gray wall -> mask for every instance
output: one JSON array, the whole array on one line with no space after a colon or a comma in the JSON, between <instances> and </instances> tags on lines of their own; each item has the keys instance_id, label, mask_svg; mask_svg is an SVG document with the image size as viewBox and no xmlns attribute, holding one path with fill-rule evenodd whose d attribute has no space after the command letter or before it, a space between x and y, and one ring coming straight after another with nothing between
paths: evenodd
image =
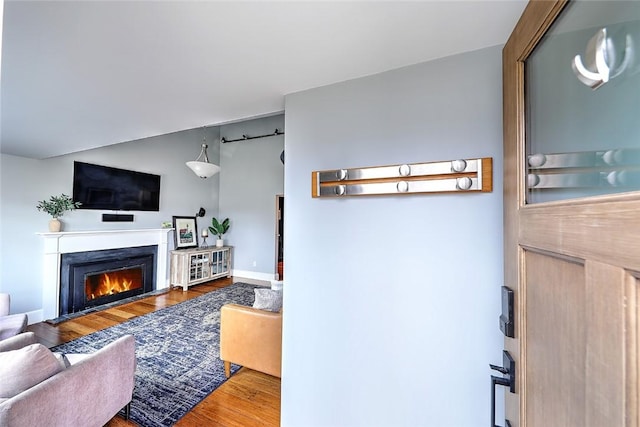
<instances>
[{"instance_id":1,"label":"gray wall","mask_svg":"<svg viewBox=\"0 0 640 427\"><path fill-rule=\"evenodd\" d=\"M110 211L80 210L67 213L62 217L64 231L159 228L163 221L171 221L173 215L194 216L201 206L207 210L207 215L198 221L199 230L210 222L212 216L217 215L219 179L218 175L205 180L199 178L185 166L185 162L197 158L203 138L203 129L195 129L42 160L36 160L7 155L0 156L0 291L12 293L12 312L26 312L39 310L41 306L41 296L43 240L34 233L47 231L48 215L35 209L38 201L62 193L72 195L73 160L77 160L161 175L160 212L133 212L136 221L129 223L101 223L101 214ZM210 161L219 164L219 128L213 127L206 130Z\"/></svg>"},{"instance_id":2,"label":"gray wall","mask_svg":"<svg viewBox=\"0 0 640 427\"><path fill-rule=\"evenodd\" d=\"M261 280L272 280L276 271L276 195L284 193L284 167L280 160L280 155L284 148L284 136L278 135L258 139L222 144L220 148L221 169L220 176L220 204L219 209L221 218L229 217L231 224L229 231L224 237L227 244L234 245L233 275ZM221 126L220 138L233 139L242 138L242 135L253 136L274 133L276 129L284 131L284 114Z\"/></svg>"},{"instance_id":3,"label":"gray wall","mask_svg":"<svg viewBox=\"0 0 640 427\"><path fill-rule=\"evenodd\" d=\"M490 418L489 363L501 363L502 338L497 324L502 280L502 194L501 49L495 47L286 96L285 243L285 264L282 399L282 426L475 426L487 424ZM316 170L434 161L486 156L494 158L494 189L492 193L361 197L338 199L311 199L310 172Z\"/></svg>"}]
</instances>

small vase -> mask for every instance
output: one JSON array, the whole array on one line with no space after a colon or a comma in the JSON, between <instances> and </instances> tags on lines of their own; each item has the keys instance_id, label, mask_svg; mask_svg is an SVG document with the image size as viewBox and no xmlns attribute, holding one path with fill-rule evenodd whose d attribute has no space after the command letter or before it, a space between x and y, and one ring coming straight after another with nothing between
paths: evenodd
<instances>
[{"instance_id":1,"label":"small vase","mask_svg":"<svg viewBox=\"0 0 640 427\"><path fill-rule=\"evenodd\" d=\"M50 220L48 225L50 233L51 232L60 232L61 228L61 221L56 218L54 218Z\"/></svg>"},{"instance_id":2,"label":"small vase","mask_svg":"<svg viewBox=\"0 0 640 427\"><path fill-rule=\"evenodd\" d=\"M223 247L224 245L224 240L222 239L217 239L216 242L216 247Z\"/></svg>"}]
</instances>

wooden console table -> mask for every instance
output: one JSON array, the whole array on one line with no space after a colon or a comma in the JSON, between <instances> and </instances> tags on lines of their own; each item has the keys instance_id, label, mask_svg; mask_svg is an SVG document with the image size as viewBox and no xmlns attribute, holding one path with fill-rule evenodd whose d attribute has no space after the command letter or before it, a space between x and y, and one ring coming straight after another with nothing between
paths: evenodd
<instances>
[{"instance_id":1,"label":"wooden console table","mask_svg":"<svg viewBox=\"0 0 640 427\"><path fill-rule=\"evenodd\" d=\"M170 282L171 286L181 286L185 292L190 286L223 277L231 277L231 265L232 247L228 246L220 247L215 247L211 246L191 249L171 251L170 270Z\"/></svg>"}]
</instances>

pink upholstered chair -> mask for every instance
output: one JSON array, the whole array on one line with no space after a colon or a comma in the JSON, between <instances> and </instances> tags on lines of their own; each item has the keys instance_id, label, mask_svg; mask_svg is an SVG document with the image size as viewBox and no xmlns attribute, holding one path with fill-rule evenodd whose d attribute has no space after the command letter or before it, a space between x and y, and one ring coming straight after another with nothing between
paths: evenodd
<instances>
[{"instance_id":1,"label":"pink upholstered chair","mask_svg":"<svg viewBox=\"0 0 640 427\"><path fill-rule=\"evenodd\" d=\"M6 339L26 331L27 325L27 314L16 314L10 315L10 295L5 293L0 293L0 340Z\"/></svg>"}]
</instances>

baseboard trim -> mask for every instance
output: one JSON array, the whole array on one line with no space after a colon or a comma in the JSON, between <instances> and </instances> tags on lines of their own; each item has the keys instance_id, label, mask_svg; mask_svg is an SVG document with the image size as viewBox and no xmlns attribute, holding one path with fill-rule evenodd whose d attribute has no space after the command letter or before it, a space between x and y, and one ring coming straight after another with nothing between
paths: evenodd
<instances>
[{"instance_id":1,"label":"baseboard trim","mask_svg":"<svg viewBox=\"0 0 640 427\"><path fill-rule=\"evenodd\" d=\"M41 308L40 310L36 310L32 311L26 313L28 318L28 325L30 325L44 321L43 316L43 311Z\"/></svg>"},{"instance_id":2,"label":"baseboard trim","mask_svg":"<svg viewBox=\"0 0 640 427\"><path fill-rule=\"evenodd\" d=\"M234 277L233 283L244 283L258 286L263 287L270 287L269 282L253 279L241 277Z\"/></svg>"},{"instance_id":3,"label":"baseboard trim","mask_svg":"<svg viewBox=\"0 0 640 427\"><path fill-rule=\"evenodd\" d=\"M271 281L272 280L276 279L276 274L272 273L268 273L249 271L232 269L232 276L236 279L241 279L241 278L259 281L261 282L266 282L267 285L270 285ZM264 284L260 283L258 284Z\"/></svg>"}]
</instances>

